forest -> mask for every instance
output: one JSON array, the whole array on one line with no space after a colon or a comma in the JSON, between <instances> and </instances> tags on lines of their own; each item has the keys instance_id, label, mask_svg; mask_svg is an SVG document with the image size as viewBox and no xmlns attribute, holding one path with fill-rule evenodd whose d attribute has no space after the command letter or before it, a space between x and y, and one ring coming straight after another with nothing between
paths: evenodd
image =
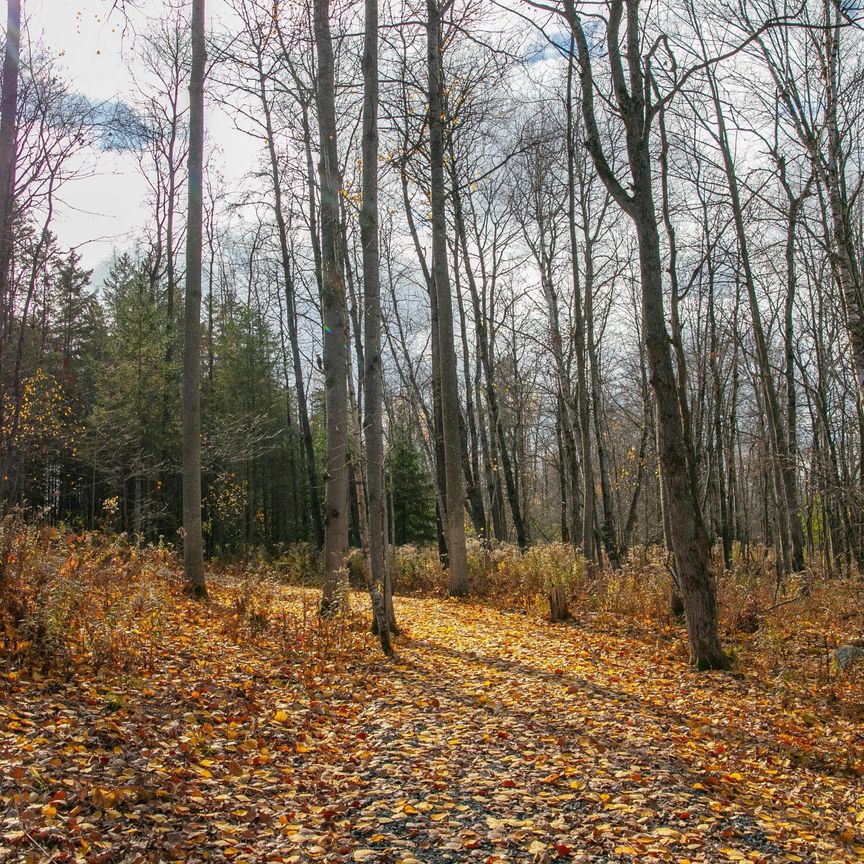
<instances>
[{"instance_id":1,"label":"forest","mask_svg":"<svg viewBox=\"0 0 864 864\"><path fill-rule=\"evenodd\" d=\"M855 862L864 854L864 7L846 0L95 0L7 0L0 102L0 862L318 861L393 864L604 862ZM67 54L93 30L121 86L108 99L91 95ZM105 200L81 196L94 176L116 185ZM98 214L136 225L105 240ZM75 11L76 31L58 35L48 19Z\"/></svg>"}]
</instances>

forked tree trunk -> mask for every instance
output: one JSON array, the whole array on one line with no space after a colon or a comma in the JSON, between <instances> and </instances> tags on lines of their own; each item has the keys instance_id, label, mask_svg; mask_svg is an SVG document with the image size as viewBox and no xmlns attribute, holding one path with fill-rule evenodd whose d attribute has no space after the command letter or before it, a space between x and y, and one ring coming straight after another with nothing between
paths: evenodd
<instances>
[{"instance_id":1,"label":"forked tree trunk","mask_svg":"<svg viewBox=\"0 0 864 864\"><path fill-rule=\"evenodd\" d=\"M686 620L691 660L699 669L728 668L729 661L720 644L717 626L716 588L710 566L710 549L698 498L694 494L686 458L687 446L682 422L665 316L661 250L652 179L650 133L654 110L644 99L653 92L645 77L637 4L626 4L625 52L622 56L620 38L625 9L625 0L611 0L606 42L617 109L625 131L629 172L628 191L616 177L604 151L594 106L594 82L591 51L574 0L565 0L564 12L576 41L587 149L604 184L616 202L633 221L638 241L642 295L642 325L652 389L655 397L659 453L670 522L672 545Z\"/></svg>"}]
</instances>

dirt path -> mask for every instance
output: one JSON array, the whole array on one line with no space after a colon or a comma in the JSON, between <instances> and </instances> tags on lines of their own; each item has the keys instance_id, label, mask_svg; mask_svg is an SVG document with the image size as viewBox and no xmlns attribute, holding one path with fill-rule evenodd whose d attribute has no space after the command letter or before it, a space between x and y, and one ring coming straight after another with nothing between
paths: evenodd
<instances>
[{"instance_id":1,"label":"dirt path","mask_svg":"<svg viewBox=\"0 0 864 864\"><path fill-rule=\"evenodd\" d=\"M0 861L304 861L443 864L447 862L656 861L853 862L864 857L864 786L854 770L861 757L862 729L836 718L817 718L807 704L780 705L762 685L742 676L688 672L677 653L677 641L620 632L625 624L555 626L524 616L449 602L400 600L397 612L406 631L395 666L377 657L370 642L351 662L311 669L276 660L262 645L235 644L215 626L212 613L179 608L152 674L122 678L7 679L0 712Z\"/></svg>"},{"instance_id":2,"label":"dirt path","mask_svg":"<svg viewBox=\"0 0 864 864\"><path fill-rule=\"evenodd\" d=\"M426 603L402 608L412 636L390 687L364 710L370 752L360 773L368 794L354 831L392 834L412 844L409 849L419 861L520 861L560 857L597 861L659 860L861 861L860 819L864 819L864 786L846 770L850 742L861 744L861 732L849 724L820 725L804 706L780 708L755 683L725 675L686 672L662 641L654 644L578 627L550 626L536 620L451 604L439 604L432 616Z\"/></svg>"}]
</instances>

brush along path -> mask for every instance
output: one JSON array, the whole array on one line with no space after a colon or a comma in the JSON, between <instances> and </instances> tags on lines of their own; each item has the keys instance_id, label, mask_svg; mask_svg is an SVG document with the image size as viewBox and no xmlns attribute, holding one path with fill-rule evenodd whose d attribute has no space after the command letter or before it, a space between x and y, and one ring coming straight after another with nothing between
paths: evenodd
<instances>
[{"instance_id":1,"label":"brush along path","mask_svg":"<svg viewBox=\"0 0 864 864\"><path fill-rule=\"evenodd\" d=\"M248 634L239 631L231 613L176 600L164 609L145 671L96 673L82 660L69 677L20 675L4 666L0 718L0 861L242 861L411 862L692 861L858 861L864 853L864 789L859 778L862 730L837 718L817 719L808 704L777 705L760 683L739 676L688 672L677 655L678 634L653 638L624 631L625 623L553 626L532 618L454 602L399 600L396 612L408 635L399 639L396 665L379 658L361 627L302 628L298 623L315 602L312 593L280 588ZM212 592L225 608L228 598L217 584Z\"/></svg>"}]
</instances>

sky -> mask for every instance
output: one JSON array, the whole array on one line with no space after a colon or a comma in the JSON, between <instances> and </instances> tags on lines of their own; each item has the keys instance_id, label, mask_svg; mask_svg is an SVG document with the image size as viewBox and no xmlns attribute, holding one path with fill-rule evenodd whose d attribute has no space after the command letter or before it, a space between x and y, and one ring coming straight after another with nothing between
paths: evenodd
<instances>
[{"instance_id":1,"label":"sky","mask_svg":"<svg viewBox=\"0 0 864 864\"><path fill-rule=\"evenodd\" d=\"M118 12L108 15L112 0L24 0L31 39L42 43L58 61L75 90L93 101L126 99L132 88L130 65L134 47L134 33L124 26L124 18ZM115 251L133 246L147 220L147 188L132 154L117 154L95 151L86 155L83 177L72 180L62 190L53 228L63 246L75 246L82 256L85 268L95 268L97 279ZM249 143L233 129L227 116L210 108L208 120L209 141L218 141L222 156L218 161L221 172L228 168L229 180L238 179L241 166L248 165ZM144 13L157 14L163 0L144 0L137 4ZM224 11L224 4L218 0L208 2L208 18L213 20ZM230 177L232 165L237 166L236 177Z\"/></svg>"},{"instance_id":2,"label":"sky","mask_svg":"<svg viewBox=\"0 0 864 864\"><path fill-rule=\"evenodd\" d=\"M145 27L144 15L157 16L166 0L136 0L137 14L130 29L119 12L109 13L113 0L23 0L31 40L41 42L56 59L75 90L94 102L128 99L133 86L130 70L133 64L135 29ZM53 228L63 246L73 246L81 253L84 266L95 270L93 282L100 283L114 252L133 247L147 221L147 187L132 153L108 153L96 150L87 154L82 177L69 182L61 191ZM209 103L206 118L209 159L230 188L238 188L244 173L257 160L257 145L233 127L232 120L215 106ZM221 29L229 13L226 0L207 0L208 29ZM555 52L550 48L535 59L534 75L544 59L554 60Z\"/></svg>"},{"instance_id":3,"label":"sky","mask_svg":"<svg viewBox=\"0 0 864 864\"><path fill-rule=\"evenodd\" d=\"M25 0L25 13L28 19L31 40L41 42L58 61L75 89L94 101L114 99L129 91L130 79L124 60L124 40L119 15L106 20L108 0ZM93 175L72 180L62 189L54 229L63 245L77 247L87 268L99 267L115 246L124 247L144 221L144 210L140 203L146 193L144 181L137 172L134 159L128 155L93 153L88 155L84 173ZM126 55L131 47L127 39Z\"/></svg>"}]
</instances>

